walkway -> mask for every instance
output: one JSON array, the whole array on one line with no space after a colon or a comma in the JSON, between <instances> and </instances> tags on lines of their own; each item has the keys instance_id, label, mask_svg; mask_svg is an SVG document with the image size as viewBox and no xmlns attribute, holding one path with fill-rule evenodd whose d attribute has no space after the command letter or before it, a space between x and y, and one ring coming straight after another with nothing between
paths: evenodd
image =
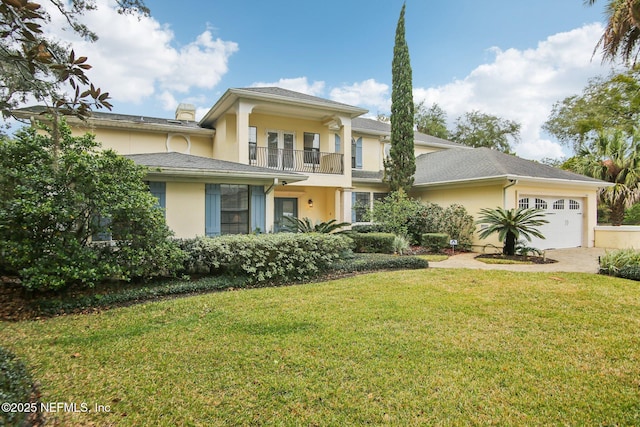
<instances>
[{"instance_id":1,"label":"walkway","mask_svg":"<svg viewBox=\"0 0 640 427\"><path fill-rule=\"evenodd\" d=\"M557 260L557 263L545 264L487 264L474 259L479 253L463 253L455 255L446 260L439 262L430 262L429 265L434 268L463 268L489 270L500 270L530 272L574 272L597 273L599 268L598 257L604 255L606 249L596 248L572 248L570 249L564 249L550 250L546 251L546 258Z\"/></svg>"}]
</instances>

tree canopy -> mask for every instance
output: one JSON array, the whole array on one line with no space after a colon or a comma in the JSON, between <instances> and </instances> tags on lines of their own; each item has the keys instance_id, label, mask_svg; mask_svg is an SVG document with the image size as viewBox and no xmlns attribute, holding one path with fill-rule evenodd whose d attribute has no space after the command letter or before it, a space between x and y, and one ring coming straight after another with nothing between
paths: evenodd
<instances>
[{"instance_id":1,"label":"tree canopy","mask_svg":"<svg viewBox=\"0 0 640 427\"><path fill-rule=\"evenodd\" d=\"M640 118L640 70L636 67L625 72L611 75L607 77L597 77L591 80L580 95L574 95L555 103L549 118L542 128L553 135L562 143L573 148L576 152L584 145L594 144L600 136L599 133L604 130L610 131L616 129L628 136L635 134Z\"/></svg>"},{"instance_id":2,"label":"tree canopy","mask_svg":"<svg viewBox=\"0 0 640 427\"><path fill-rule=\"evenodd\" d=\"M619 58L629 64L636 64L640 50L640 0L608 0L605 10L607 23L604 31L596 46L595 50L601 49L603 53L603 60L612 62ZM584 3L590 5L596 4L596 0L585 0Z\"/></svg>"},{"instance_id":3,"label":"tree canopy","mask_svg":"<svg viewBox=\"0 0 640 427\"><path fill-rule=\"evenodd\" d=\"M412 72L408 47L405 38L405 21L404 17L406 4L403 5L397 25L395 39L392 64L392 95L391 118L391 147L389 156L384 162L384 179L389 185L392 192L401 189L408 193L414 181L415 165L414 140L414 109L412 79Z\"/></svg>"},{"instance_id":4,"label":"tree canopy","mask_svg":"<svg viewBox=\"0 0 640 427\"><path fill-rule=\"evenodd\" d=\"M432 136L444 139L448 139L450 135L447 125L447 113L436 103L432 104L430 108L426 108L423 101L415 105L415 123L418 131Z\"/></svg>"},{"instance_id":5,"label":"tree canopy","mask_svg":"<svg viewBox=\"0 0 640 427\"><path fill-rule=\"evenodd\" d=\"M520 140L520 124L514 121L477 111L471 111L456 119L455 128L451 134L451 139L455 142L473 147L485 147L492 148L507 153L511 153L511 145L510 141L517 142Z\"/></svg>"},{"instance_id":6,"label":"tree canopy","mask_svg":"<svg viewBox=\"0 0 640 427\"><path fill-rule=\"evenodd\" d=\"M94 86L85 73L90 67L87 56L82 56L45 34L44 28L50 21L50 17L40 3L27 0L0 0L0 110L4 118L12 116L12 110L32 98L50 107L50 113L73 115L83 118L89 115L91 108L111 108L109 101L109 94ZM97 35L79 21L79 17L86 11L96 9L96 0L72 0L70 4L62 0L49 0L52 5L64 16L71 29L86 39L93 41L97 40ZM120 13L148 14L149 12L142 0L117 0Z\"/></svg>"}]
</instances>

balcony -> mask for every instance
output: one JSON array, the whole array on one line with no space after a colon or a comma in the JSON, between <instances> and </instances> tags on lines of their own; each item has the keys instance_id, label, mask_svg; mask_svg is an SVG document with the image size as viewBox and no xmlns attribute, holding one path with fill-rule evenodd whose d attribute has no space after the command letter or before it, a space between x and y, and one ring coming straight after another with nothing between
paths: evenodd
<instances>
[{"instance_id":1,"label":"balcony","mask_svg":"<svg viewBox=\"0 0 640 427\"><path fill-rule=\"evenodd\" d=\"M256 166L287 171L309 173L336 174L342 174L344 169L343 162L343 154L339 153L327 153L315 151L270 148L266 147L250 147L249 152L250 164Z\"/></svg>"}]
</instances>

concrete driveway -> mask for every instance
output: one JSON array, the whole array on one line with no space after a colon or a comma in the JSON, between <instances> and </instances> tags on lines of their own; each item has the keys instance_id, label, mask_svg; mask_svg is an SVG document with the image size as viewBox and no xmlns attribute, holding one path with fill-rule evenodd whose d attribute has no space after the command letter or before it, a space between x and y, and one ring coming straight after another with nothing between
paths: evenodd
<instances>
[{"instance_id":1,"label":"concrete driveway","mask_svg":"<svg viewBox=\"0 0 640 427\"><path fill-rule=\"evenodd\" d=\"M546 258L557 260L557 263L545 264L487 264L474 259L479 253L463 253L455 255L446 260L439 262L429 262L430 267L439 268L463 268L487 270L499 270L529 272L572 272L597 273L599 268L598 257L605 254L605 249L597 248L572 248L568 249L546 250Z\"/></svg>"}]
</instances>

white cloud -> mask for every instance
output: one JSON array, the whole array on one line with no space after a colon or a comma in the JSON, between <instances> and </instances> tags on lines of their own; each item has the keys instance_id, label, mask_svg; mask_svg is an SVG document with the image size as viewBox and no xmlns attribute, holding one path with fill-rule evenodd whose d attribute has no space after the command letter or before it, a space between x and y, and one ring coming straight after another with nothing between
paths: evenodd
<instances>
[{"instance_id":1,"label":"white cloud","mask_svg":"<svg viewBox=\"0 0 640 427\"><path fill-rule=\"evenodd\" d=\"M86 55L93 68L87 74L96 85L108 91L114 101L139 103L155 94L161 98L166 108L175 108L170 100L178 94L186 94L192 89L212 89L228 70L228 58L239 49L236 43L213 38L211 31L206 30L193 41L181 47L175 47L175 36L169 26L162 25L153 18L118 14L113 0L97 0L97 9L84 14L81 21L99 36L99 40L93 44L83 40L69 30L60 30L66 26L65 19L53 10L49 10L52 16L52 24L47 28L60 40L71 43L78 55ZM48 2L43 2L44 6L52 7Z\"/></svg>"},{"instance_id":2,"label":"white cloud","mask_svg":"<svg viewBox=\"0 0 640 427\"><path fill-rule=\"evenodd\" d=\"M601 24L595 23L567 32L556 34L539 43L535 49L520 50L492 48L495 58L493 62L480 65L466 77L443 86L432 88L415 88L414 101L419 102L424 100L427 105L436 102L447 112L451 121L468 111L477 110L519 122L522 126L521 133L521 143L514 147L519 156L535 159L563 156L563 149L559 144L543 136L541 127L547 119L555 102L582 91L589 78L610 72L609 68L602 65L599 56L592 58L593 49L603 30Z\"/></svg>"},{"instance_id":3,"label":"white cloud","mask_svg":"<svg viewBox=\"0 0 640 427\"><path fill-rule=\"evenodd\" d=\"M323 93L325 85L325 81L314 81L311 85L308 81L307 77L300 77L296 78L282 78L276 82L256 82L251 85L253 87L278 87L314 96L319 96Z\"/></svg>"},{"instance_id":4,"label":"white cloud","mask_svg":"<svg viewBox=\"0 0 640 427\"><path fill-rule=\"evenodd\" d=\"M389 85L377 82L373 79L369 79L362 82L351 85L332 89L330 93L330 98L335 101L353 105L361 106L377 112L385 112L390 111L391 102L389 96Z\"/></svg>"}]
</instances>

